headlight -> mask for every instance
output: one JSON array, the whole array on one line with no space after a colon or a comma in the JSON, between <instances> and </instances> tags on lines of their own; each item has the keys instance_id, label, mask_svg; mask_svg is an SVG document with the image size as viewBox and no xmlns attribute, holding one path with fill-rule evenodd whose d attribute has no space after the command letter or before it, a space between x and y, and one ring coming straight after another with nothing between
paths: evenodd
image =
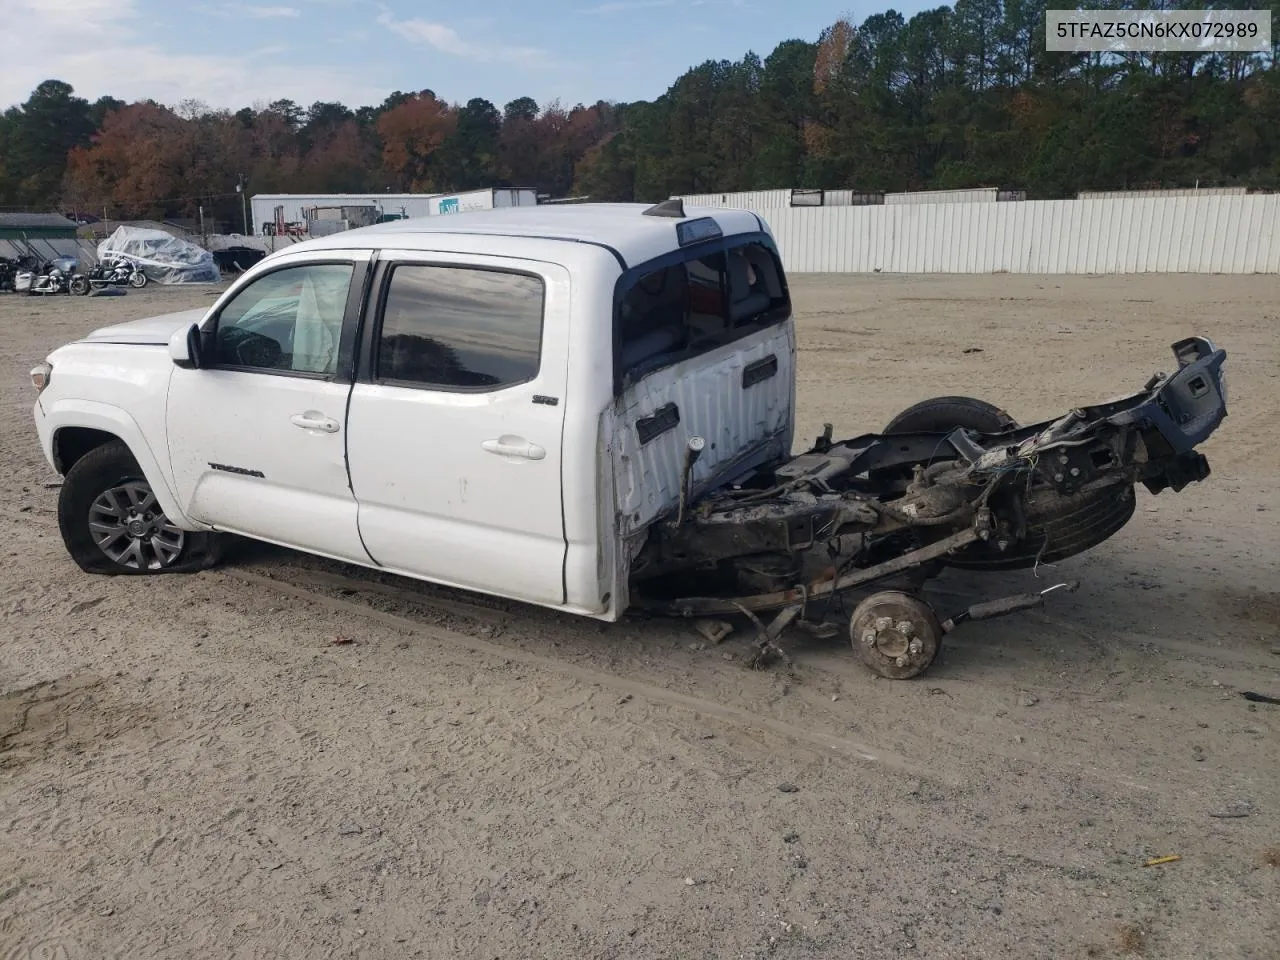
<instances>
[{"instance_id":1,"label":"headlight","mask_svg":"<svg viewBox=\"0 0 1280 960\"><path fill-rule=\"evenodd\" d=\"M1224 405L1228 402L1228 398L1227 379L1225 367L1220 367L1218 375L1220 393L1222 401Z\"/></svg>"},{"instance_id":2,"label":"headlight","mask_svg":"<svg viewBox=\"0 0 1280 960\"><path fill-rule=\"evenodd\" d=\"M31 381L39 394L48 386L51 379L52 367L48 362L42 362L31 369L30 373Z\"/></svg>"}]
</instances>

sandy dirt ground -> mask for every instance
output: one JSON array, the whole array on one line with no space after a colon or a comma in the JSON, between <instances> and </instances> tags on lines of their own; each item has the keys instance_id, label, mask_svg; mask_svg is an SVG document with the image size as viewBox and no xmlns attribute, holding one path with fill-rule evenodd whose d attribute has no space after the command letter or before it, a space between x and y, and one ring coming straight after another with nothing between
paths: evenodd
<instances>
[{"instance_id":1,"label":"sandy dirt ground","mask_svg":"<svg viewBox=\"0 0 1280 960\"><path fill-rule=\"evenodd\" d=\"M0 300L0 960L137 958L758 958L1280 958L1280 707L1246 702L1242 690L1280 695L1280 384L1280 281L1272 277L871 277L794 277L800 336L799 436L808 441L828 419L846 436L878 428L909 403L952 392L993 399L1025 423L1131 390L1171 363L1170 342L1204 332L1228 349L1232 414L1206 448L1215 475L1178 495L1145 493L1131 525L1097 550L1039 575L944 575L933 594L943 608L1072 576L1084 586L1043 610L956 631L927 675L911 683L877 680L859 666L844 640L788 634L796 675L745 668L749 631L708 647L684 624L656 621L604 625L404 581L267 547L240 545L223 567L194 577L91 579L71 564L56 533L54 476L36 446L27 371L50 348L103 324L212 302L210 290L148 290L115 299Z\"/></svg>"}]
</instances>

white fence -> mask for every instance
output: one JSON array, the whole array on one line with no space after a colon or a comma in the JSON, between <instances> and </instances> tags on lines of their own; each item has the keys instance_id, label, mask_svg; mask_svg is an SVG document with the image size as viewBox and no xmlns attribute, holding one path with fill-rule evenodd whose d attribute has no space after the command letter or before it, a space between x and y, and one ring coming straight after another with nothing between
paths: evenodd
<instances>
[{"instance_id":1,"label":"white fence","mask_svg":"<svg viewBox=\"0 0 1280 960\"><path fill-rule=\"evenodd\" d=\"M755 210L761 212L790 208L792 188L755 191L681 195L680 199L687 205L692 206L724 207Z\"/></svg>"},{"instance_id":2,"label":"white fence","mask_svg":"<svg viewBox=\"0 0 1280 960\"><path fill-rule=\"evenodd\" d=\"M1137 190L1091 191L1081 191L1077 193L1077 199L1099 199L1196 196L1242 196L1248 194L1248 187L1197 187L1195 188L1177 188Z\"/></svg>"},{"instance_id":3,"label":"white fence","mask_svg":"<svg viewBox=\"0 0 1280 960\"><path fill-rule=\"evenodd\" d=\"M834 189L814 190L785 188L758 191L679 195L686 205L722 208L749 209L760 211L800 207L969 202L996 202L1004 199L1025 200L1025 191L1004 191L1021 195L1016 197L1001 197L1002 191L995 187L968 189L905 192L901 193L877 193L852 189Z\"/></svg>"},{"instance_id":4,"label":"white fence","mask_svg":"<svg viewBox=\"0 0 1280 960\"><path fill-rule=\"evenodd\" d=\"M974 202L985 203L997 203L999 191L997 187L958 190L919 191L900 193L886 193L884 199L884 204L905 204Z\"/></svg>"},{"instance_id":5,"label":"white fence","mask_svg":"<svg viewBox=\"0 0 1280 960\"><path fill-rule=\"evenodd\" d=\"M971 203L916 204L802 209L780 208L758 210L774 231L788 272L992 273L997 272L1059 274L1110 273L1280 273L1280 194L1261 195Z\"/></svg>"}]
</instances>

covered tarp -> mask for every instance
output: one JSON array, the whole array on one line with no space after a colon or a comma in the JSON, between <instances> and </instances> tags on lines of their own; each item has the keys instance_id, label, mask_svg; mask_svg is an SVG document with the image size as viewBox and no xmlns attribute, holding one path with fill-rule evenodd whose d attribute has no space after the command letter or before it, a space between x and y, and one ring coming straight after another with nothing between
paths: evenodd
<instances>
[{"instance_id":1,"label":"covered tarp","mask_svg":"<svg viewBox=\"0 0 1280 960\"><path fill-rule=\"evenodd\" d=\"M221 279L219 269L211 253L196 244L173 236L163 230L121 226L98 245L98 261L122 257L126 257L137 263L150 280L161 284L216 283Z\"/></svg>"}]
</instances>

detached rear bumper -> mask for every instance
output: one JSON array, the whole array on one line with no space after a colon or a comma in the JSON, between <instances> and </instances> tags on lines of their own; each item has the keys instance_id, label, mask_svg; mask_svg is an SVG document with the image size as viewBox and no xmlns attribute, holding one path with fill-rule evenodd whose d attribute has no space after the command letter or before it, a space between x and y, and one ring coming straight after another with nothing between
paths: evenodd
<instances>
[{"instance_id":1,"label":"detached rear bumper","mask_svg":"<svg viewBox=\"0 0 1280 960\"><path fill-rule=\"evenodd\" d=\"M1189 484L1207 479L1211 472L1208 460L1196 450L1220 425L1227 415L1226 353L1206 338L1194 337L1172 345L1179 364L1177 372L1167 378L1157 377L1147 384L1150 394L1144 402L1109 419L1118 427L1133 427L1139 430L1146 448L1148 468L1138 477L1153 494L1168 489L1178 492Z\"/></svg>"},{"instance_id":2,"label":"detached rear bumper","mask_svg":"<svg viewBox=\"0 0 1280 960\"><path fill-rule=\"evenodd\" d=\"M1059 419L1021 428L1007 435L1014 443L1004 448L974 441L958 431L949 438L975 467L997 467L1013 458L1034 456L1045 481L1064 497L1090 487L1121 481L1144 484L1154 494L1166 489L1177 491L1210 475L1208 460L1196 450L1227 417L1226 354L1206 338L1194 337L1172 345L1179 367L1173 374L1155 374L1138 392L1106 403L1077 408Z\"/></svg>"},{"instance_id":3,"label":"detached rear bumper","mask_svg":"<svg viewBox=\"0 0 1280 960\"><path fill-rule=\"evenodd\" d=\"M1179 364L1179 370L1161 383L1157 381L1148 385L1154 392L1147 401L1129 412L1130 422L1145 422L1146 426L1155 428L1175 454L1188 453L1208 438L1227 416L1227 391L1225 368L1226 353L1206 338L1194 337L1172 345ZM1125 418L1118 418L1112 422L1124 426Z\"/></svg>"}]
</instances>

